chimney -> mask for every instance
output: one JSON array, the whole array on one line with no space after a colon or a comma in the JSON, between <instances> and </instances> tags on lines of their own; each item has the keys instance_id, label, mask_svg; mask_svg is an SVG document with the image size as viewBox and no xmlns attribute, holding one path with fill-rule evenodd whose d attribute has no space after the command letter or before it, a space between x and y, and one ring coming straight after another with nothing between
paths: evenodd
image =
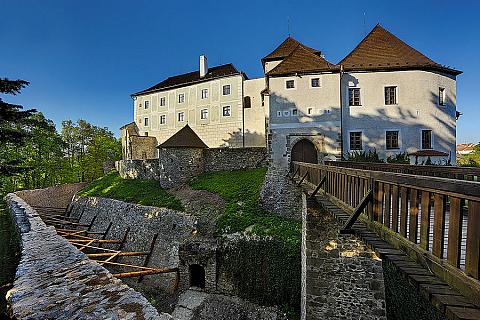
<instances>
[{"instance_id":1,"label":"chimney","mask_svg":"<svg viewBox=\"0 0 480 320\"><path fill-rule=\"evenodd\" d=\"M205 77L208 72L207 56L203 55L204 54L200 55L200 78L201 78Z\"/></svg>"}]
</instances>

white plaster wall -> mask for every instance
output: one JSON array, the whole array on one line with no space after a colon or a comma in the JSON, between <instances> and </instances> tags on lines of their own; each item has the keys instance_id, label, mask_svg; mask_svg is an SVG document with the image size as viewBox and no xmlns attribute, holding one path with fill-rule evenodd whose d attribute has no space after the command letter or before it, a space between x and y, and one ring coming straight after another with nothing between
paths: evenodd
<instances>
[{"instance_id":1,"label":"white plaster wall","mask_svg":"<svg viewBox=\"0 0 480 320\"><path fill-rule=\"evenodd\" d=\"M159 145L188 123L189 125L209 147L216 147L227 146L240 147L238 136L242 129L243 76L235 75L175 89L152 93L136 97L134 101L134 120L137 124L141 135L148 131L149 136L156 136ZM225 118L222 112L224 106L231 106L231 116ZM222 87L229 83L231 87L230 95L222 95ZM200 117L201 109L208 109L208 119L204 120ZM204 87L208 89L208 98L201 100L201 91ZM178 96L181 92L185 94L185 103L178 103ZM166 97L166 106L160 106L159 102L161 97ZM184 121L178 121L178 112L184 112ZM160 115L166 115L166 124L160 124ZM146 110L143 105L146 100L150 101L150 107ZM150 125L144 127L144 120L148 116Z\"/></svg>"},{"instance_id":2,"label":"white plaster wall","mask_svg":"<svg viewBox=\"0 0 480 320\"><path fill-rule=\"evenodd\" d=\"M266 147L266 142L265 132L266 128L266 119L268 119L268 106L264 103L262 103L261 91L265 89L265 77L246 80L244 82L244 97L249 96L251 99L251 108L244 108L245 124L245 147Z\"/></svg>"},{"instance_id":3,"label":"white plaster wall","mask_svg":"<svg viewBox=\"0 0 480 320\"><path fill-rule=\"evenodd\" d=\"M414 152L421 149L421 129L429 129L433 130L433 149L451 154L453 163L455 163L456 135L456 82L454 78L436 73L424 71L396 71L394 72L380 72L346 73L343 78L344 110L344 140L345 152L349 152L349 131L362 131L364 150L375 148L381 157L385 158L397 152ZM386 150L385 134L386 130L400 130L400 149L395 151ZM357 87L361 89L361 106L348 106L348 87ZM385 105L384 96L384 86L397 86L397 105ZM439 87L445 88L446 95L445 99L446 105L441 107L438 103L438 95Z\"/></svg>"}]
</instances>

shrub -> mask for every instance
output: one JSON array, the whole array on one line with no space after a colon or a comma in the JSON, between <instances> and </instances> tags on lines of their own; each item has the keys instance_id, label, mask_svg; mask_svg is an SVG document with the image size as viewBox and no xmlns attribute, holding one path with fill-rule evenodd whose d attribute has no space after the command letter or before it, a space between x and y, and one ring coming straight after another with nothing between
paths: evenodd
<instances>
[{"instance_id":1,"label":"shrub","mask_svg":"<svg viewBox=\"0 0 480 320\"><path fill-rule=\"evenodd\" d=\"M367 162L382 163L385 161L382 159L380 159L378 154L374 148L373 150L363 151L354 151L347 154L347 161L360 162Z\"/></svg>"}]
</instances>

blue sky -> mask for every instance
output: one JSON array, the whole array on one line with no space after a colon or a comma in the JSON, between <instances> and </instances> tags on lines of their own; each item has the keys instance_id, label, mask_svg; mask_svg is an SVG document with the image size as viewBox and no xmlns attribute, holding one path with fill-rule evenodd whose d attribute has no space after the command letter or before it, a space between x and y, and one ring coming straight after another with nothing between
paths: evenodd
<instances>
[{"instance_id":1,"label":"blue sky","mask_svg":"<svg viewBox=\"0 0 480 320\"><path fill-rule=\"evenodd\" d=\"M480 107L477 84L480 73L480 29L478 25L480 5L477 1L328 1L122 1L92 0L72 1L0 0L0 77L19 78L31 81L30 86L18 97L3 97L8 101L34 107L56 122L58 129L62 120L83 118L99 126L108 127L117 134L120 126L131 121L133 111L130 94L154 84L169 76L198 69L198 56L202 53L206 54L210 65L233 63L251 77L262 76L260 59L276 47L288 35L288 20L292 36L309 46L322 50L328 60L335 63L348 54L370 29L378 22L402 39L437 62L465 71L457 80L457 108L464 114L458 122L457 143L480 141L480 130L477 122L480 118Z\"/></svg>"}]
</instances>

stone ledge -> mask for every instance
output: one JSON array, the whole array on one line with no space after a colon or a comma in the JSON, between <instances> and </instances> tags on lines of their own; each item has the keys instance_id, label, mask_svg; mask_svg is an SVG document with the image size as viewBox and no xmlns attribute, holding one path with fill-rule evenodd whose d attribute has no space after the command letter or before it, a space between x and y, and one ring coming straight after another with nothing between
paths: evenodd
<instances>
[{"instance_id":1,"label":"stone ledge","mask_svg":"<svg viewBox=\"0 0 480 320\"><path fill-rule=\"evenodd\" d=\"M54 228L46 226L35 211L25 201L15 194L8 194L5 198L9 207L9 211L15 220L21 247L21 258L16 273L13 287L7 294L11 315L18 319L154 319L172 319L171 315L165 314L159 315L156 309L141 295L114 277L104 268L88 258L62 237L58 236Z\"/></svg>"}]
</instances>

